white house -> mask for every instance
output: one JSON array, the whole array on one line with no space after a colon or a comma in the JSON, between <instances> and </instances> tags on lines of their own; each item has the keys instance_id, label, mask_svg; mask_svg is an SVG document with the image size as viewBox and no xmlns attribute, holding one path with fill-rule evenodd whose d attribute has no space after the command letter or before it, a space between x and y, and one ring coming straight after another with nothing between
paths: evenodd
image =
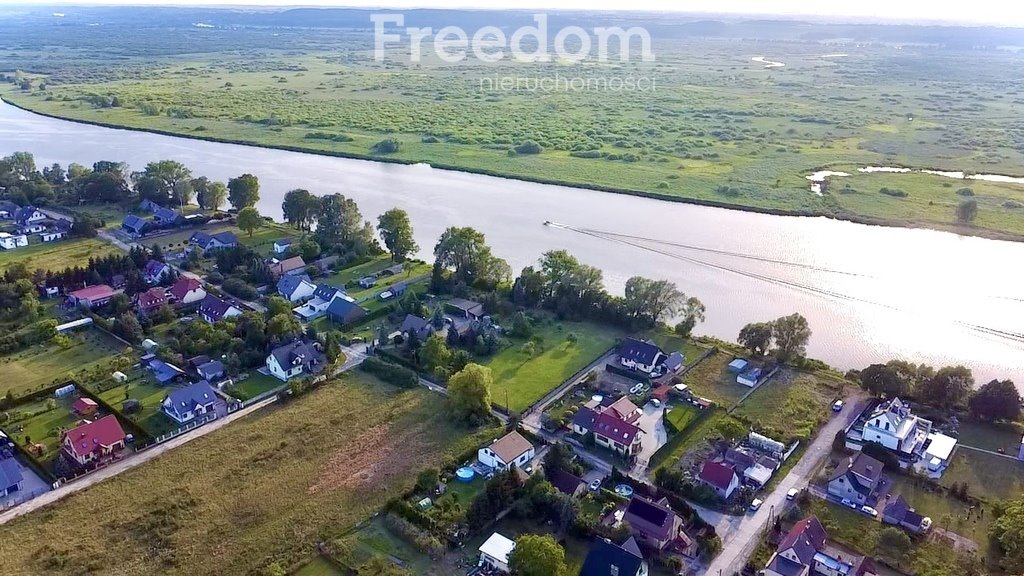
<instances>
[{"instance_id":1,"label":"white house","mask_svg":"<svg viewBox=\"0 0 1024 576\"><path fill-rule=\"evenodd\" d=\"M42 224L33 223L20 226L17 230L19 234L31 234L43 232L46 230L46 226Z\"/></svg>"},{"instance_id":2,"label":"white house","mask_svg":"<svg viewBox=\"0 0 1024 576\"><path fill-rule=\"evenodd\" d=\"M266 359L266 366L272 375L283 381L294 377L317 372L323 369L326 364L326 356L313 345L298 340L288 344L274 349Z\"/></svg>"},{"instance_id":3,"label":"white house","mask_svg":"<svg viewBox=\"0 0 1024 576\"><path fill-rule=\"evenodd\" d=\"M216 392L207 381L203 380L181 389L174 390L167 395L160 406L165 414L180 424L184 424L201 416L214 413L217 400Z\"/></svg>"},{"instance_id":4,"label":"white house","mask_svg":"<svg viewBox=\"0 0 1024 576\"><path fill-rule=\"evenodd\" d=\"M510 554L515 549L515 542L512 540L496 532L491 535L479 548L480 556L480 563L491 567L504 573L509 573L510 569L508 563Z\"/></svg>"},{"instance_id":5,"label":"white house","mask_svg":"<svg viewBox=\"0 0 1024 576\"><path fill-rule=\"evenodd\" d=\"M478 460L483 464L495 469L506 470L514 465L522 468L535 457L535 448L528 440L516 431L513 431L489 445L478 450Z\"/></svg>"},{"instance_id":6,"label":"white house","mask_svg":"<svg viewBox=\"0 0 1024 576\"><path fill-rule=\"evenodd\" d=\"M273 246L273 250L275 254L283 254L287 252L294 243L294 240L290 239L282 239L274 242Z\"/></svg>"},{"instance_id":7,"label":"white house","mask_svg":"<svg viewBox=\"0 0 1024 576\"><path fill-rule=\"evenodd\" d=\"M632 338L626 338L619 346L617 350L619 357L620 364L624 367L648 374L654 373L667 357L661 349L653 343Z\"/></svg>"},{"instance_id":8,"label":"white house","mask_svg":"<svg viewBox=\"0 0 1024 576\"><path fill-rule=\"evenodd\" d=\"M206 298L207 294L200 281L192 277L181 276L170 289L169 292L174 298L177 304L181 306L200 302Z\"/></svg>"},{"instance_id":9,"label":"white house","mask_svg":"<svg viewBox=\"0 0 1024 576\"><path fill-rule=\"evenodd\" d=\"M713 489L721 500L725 501L729 499L732 494L738 487L740 482L738 477L733 468L723 463L710 460L705 460L702 465L698 478L701 483Z\"/></svg>"},{"instance_id":10,"label":"white house","mask_svg":"<svg viewBox=\"0 0 1024 576\"><path fill-rule=\"evenodd\" d=\"M42 233L40 236L42 242L51 242L65 238L67 232L63 230L54 230Z\"/></svg>"},{"instance_id":11,"label":"white house","mask_svg":"<svg viewBox=\"0 0 1024 576\"><path fill-rule=\"evenodd\" d=\"M14 235L4 232L0 232L0 248L8 250L20 247L24 247L28 245L28 239L26 235Z\"/></svg>"},{"instance_id":12,"label":"white house","mask_svg":"<svg viewBox=\"0 0 1024 576\"><path fill-rule=\"evenodd\" d=\"M337 298L342 298L354 303L356 301L347 295L344 291L326 284L320 284L314 291L311 299L300 306L293 309L293 313L301 320L310 321L323 316L332 302Z\"/></svg>"},{"instance_id":13,"label":"white house","mask_svg":"<svg viewBox=\"0 0 1024 576\"><path fill-rule=\"evenodd\" d=\"M298 276L286 275L281 277L277 284L277 290L280 295L292 302L299 302L311 297L317 289L317 286L311 282L307 276Z\"/></svg>"},{"instance_id":14,"label":"white house","mask_svg":"<svg viewBox=\"0 0 1024 576\"><path fill-rule=\"evenodd\" d=\"M878 406L872 413L865 423L863 433L863 442L876 442L895 452L905 455L917 454L921 451L931 431L932 422L911 414L910 406L895 398Z\"/></svg>"},{"instance_id":15,"label":"white house","mask_svg":"<svg viewBox=\"0 0 1024 576\"><path fill-rule=\"evenodd\" d=\"M42 221L47 219L47 216L33 206L26 206L16 210L14 217L16 223L22 226Z\"/></svg>"}]
</instances>

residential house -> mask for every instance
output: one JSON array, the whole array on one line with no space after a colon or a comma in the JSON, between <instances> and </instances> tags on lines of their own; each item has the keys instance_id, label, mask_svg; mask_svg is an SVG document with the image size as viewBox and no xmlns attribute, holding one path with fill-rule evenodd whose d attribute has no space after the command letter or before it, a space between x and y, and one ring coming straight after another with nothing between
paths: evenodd
<instances>
[{"instance_id":1,"label":"residential house","mask_svg":"<svg viewBox=\"0 0 1024 576\"><path fill-rule=\"evenodd\" d=\"M183 222L184 218L178 211L164 207L159 207L153 211L153 221L159 226L172 226L177 225Z\"/></svg>"},{"instance_id":2,"label":"residential house","mask_svg":"<svg viewBox=\"0 0 1024 576\"><path fill-rule=\"evenodd\" d=\"M215 414L215 409L218 399L214 390L207 380L203 380L180 389L173 390L166 396L161 405L161 409L166 415L180 424L185 424L199 417L209 414Z\"/></svg>"},{"instance_id":3,"label":"residential house","mask_svg":"<svg viewBox=\"0 0 1024 576\"><path fill-rule=\"evenodd\" d=\"M166 290L161 287L154 287L142 292L137 293L134 299L134 306L137 312L145 315L149 315L158 310L167 303Z\"/></svg>"},{"instance_id":4,"label":"residential house","mask_svg":"<svg viewBox=\"0 0 1024 576\"><path fill-rule=\"evenodd\" d=\"M316 267L319 272L324 273L328 272L336 265L339 260L338 256L334 255L321 258L313 262L312 265Z\"/></svg>"},{"instance_id":5,"label":"residential house","mask_svg":"<svg viewBox=\"0 0 1024 576\"><path fill-rule=\"evenodd\" d=\"M152 213L161 208L159 204L151 200L147 199L143 199L140 203L138 207L139 211L150 213Z\"/></svg>"},{"instance_id":6,"label":"residential house","mask_svg":"<svg viewBox=\"0 0 1024 576\"><path fill-rule=\"evenodd\" d=\"M314 345L297 340L289 344L273 349L266 359L266 366L272 375L283 381L298 376L320 372L326 365L326 356Z\"/></svg>"},{"instance_id":7,"label":"residential house","mask_svg":"<svg viewBox=\"0 0 1024 576\"><path fill-rule=\"evenodd\" d=\"M571 426L574 433L581 436L585 435L592 432L594 424L599 413L595 409L585 406L581 406L571 420Z\"/></svg>"},{"instance_id":8,"label":"residential house","mask_svg":"<svg viewBox=\"0 0 1024 576\"><path fill-rule=\"evenodd\" d=\"M724 463L710 460L706 460L702 463L698 478L700 483L713 489L719 498L726 502L740 485L740 480L734 469L730 466Z\"/></svg>"},{"instance_id":9,"label":"residential house","mask_svg":"<svg viewBox=\"0 0 1024 576\"><path fill-rule=\"evenodd\" d=\"M15 211L14 216L15 223L20 226L23 227L41 222L47 219L47 215L37 209L33 206L29 205L29 206L22 207Z\"/></svg>"},{"instance_id":10,"label":"residential house","mask_svg":"<svg viewBox=\"0 0 1024 576\"><path fill-rule=\"evenodd\" d=\"M79 397L72 405L72 411L77 415L83 417L90 417L94 415L99 408L97 402L90 398L86 397Z\"/></svg>"},{"instance_id":11,"label":"residential house","mask_svg":"<svg viewBox=\"0 0 1024 576\"><path fill-rule=\"evenodd\" d=\"M827 545L827 533L818 519L812 516L796 523L781 541L762 573L766 576L877 576L877 570L871 558L858 557L833 548Z\"/></svg>"},{"instance_id":12,"label":"residential house","mask_svg":"<svg viewBox=\"0 0 1024 576\"><path fill-rule=\"evenodd\" d=\"M762 375L762 369L759 367L754 367L736 376L736 383L749 387L753 387L757 385Z\"/></svg>"},{"instance_id":13,"label":"residential house","mask_svg":"<svg viewBox=\"0 0 1024 576\"><path fill-rule=\"evenodd\" d=\"M910 507L908 503L901 494L889 501L882 512L882 518L885 523L899 526L915 534L920 534L925 532L931 527L932 523L931 519L923 516Z\"/></svg>"},{"instance_id":14,"label":"residential house","mask_svg":"<svg viewBox=\"0 0 1024 576\"><path fill-rule=\"evenodd\" d=\"M126 278L124 274L114 274L111 278L110 284L113 288L117 290L121 290L125 288L127 284Z\"/></svg>"},{"instance_id":15,"label":"residential house","mask_svg":"<svg viewBox=\"0 0 1024 576\"><path fill-rule=\"evenodd\" d=\"M522 468L535 457L535 449L531 442L514 430L501 438L478 450L478 459L480 463L493 469L506 470L513 466Z\"/></svg>"},{"instance_id":16,"label":"residential house","mask_svg":"<svg viewBox=\"0 0 1024 576\"><path fill-rule=\"evenodd\" d=\"M639 453L641 449L641 443L644 431L636 425L624 420L615 412L607 410L597 415L594 421L593 430L595 440L598 445L609 449L625 456L633 456Z\"/></svg>"},{"instance_id":17,"label":"residential house","mask_svg":"<svg viewBox=\"0 0 1024 576\"><path fill-rule=\"evenodd\" d=\"M446 302L446 308L452 313L469 320L478 320L484 316L484 309L483 305L477 302L459 298L454 298Z\"/></svg>"},{"instance_id":18,"label":"residential house","mask_svg":"<svg viewBox=\"0 0 1024 576\"><path fill-rule=\"evenodd\" d=\"M957 439L937 432L933 432L928 435L927 442L922 446L923 452L915 464L915 470L933 479L939 478L950 464L957 445Z\"/></svg>"},{"instance_id":19,"label":"residential house","mask_svg":"<svg viewBox=\"0 0 1024 576\"><path fill-rule=\"evenodd\" d=\"M209 293L201 302L199 306L199 315L206 321L210 323L215 323L225 319L237 316L243 314L239 308L228 302Z\"/></svg>"},{"instance_id":20,"label":"residential house","mask_svg":"<svg viewBox=\"0 0 1024 576\"><path fill-rule=\"evenodd\" d=\"M344 325L353 323L367 316L368 312L353 300L349 298L337 297L328 305L325 311L330 320L339 324Z\"/></svg>"},{"instance_id":21,"label":"residential house","mask_svg":"<svg viewBox=\"0 0 1024 576\"><path fill-rule=\"evenodd\" d=\"M327 284L319 284L315 289L310 300L292 310L300 320L310 321L323 316L326 312L328 307L335 298L343 298L348 301L354 303L354 300L346 295L343 290L334 287Z\"/></svg>"},{"instance_id":22,"label":"residential house","mask_svg":"<svg viewBox=\"0 0 1024 576\"><path fill-rule=\"evenodd\" d=\"M13 235L6 232L0 232L0 248L7 250L28 246L29 242L27 236L23 234Z\"/></svg>"},{"instance_id":23,"label":"residential house","mask_svg":"<svg viewBox=\"0 0 1024 576\"><path fill-rule=\"evenodd\" d=\"M397 263L380 271L378 275L385 276L392 276L400 274L404 271L404 263Z\"/></svg>"},{"instance_id":24,"label":"residential house","mask_svg":"<svg viewBox=\"0 0 1024 576\"><path fill-rule=\"evenodd\" d=\"M62 449L65 455L82 466L99 461L106 457L111 456L125 448L126 435L116 417L112 414L94 421L85 423L65 432L62 438Z\"/></svg>"},{"instance_id":25,"label":"residential house","mask_svg":"<svg viewBox=\"0 0 1024 576\"><path fill-rule=\"evenodd\" d=\"M495 531L479 548L481 566L487 565L492 569L505 573L510 573L509 563L509 556L516 546L514 541L496 532Z\"/></svg>"},{"instance_id":26,"label":"residential house","mask_svg":"<svg viewBox=\"0 0 1024 576\"><path fill-rule=\"evenodd\" d=\"M121 228L132 236L137 237L143 236L149 223L145 220L135 215L127 215L122 221Z\"/></svg>"},{"instance_id":27,"label":"residential house","mask_svg":"<svg viewBox=\"0 0 1024 576\"><path fill-rule=\"evenodd\" d=\"M172 285L168 292L171 297L178 306L183 306L203 301L208 296L201 281L195 278L189 277L183 275Z\"/></svg>"},{"instance_id":28,"label":"residential house","mask_svg":"<svg viewBox=\"0 0 1024 576\"><path fill-rule=\"evenodd\" d=\"M23 481L23 475L21 471L21 467L13 455L12 451L5 447L0 447L0 498L5 498L21 490Z\"/></svg>"},{"instance_id":29,"label":"residential house","mask_svg":"<svg viewBox=\"0 0 1024 576\"><path fill-rule=\"evenodd\" d=\"M104 284L91 286L71 292L67 296L67 301L69 305L83 308L94 309L106 305L118 292L109 286Z\"/></svg>"},{"instance_id":30,"label":"residential house","mask_svg":"<svg viewBox=\"0 0 1024 576\"><path fill-rule=\"evenodd\" d=\"M68 235L68 231L64 230L51 230L53 231L43 232L40 236L41 241L45 243L49 242L53 242L64 238Z\"/></svg>"},{"instance_id":31,"label":"residential house","mask_svg":"<svg viewBox=\"0 0 1024 576\"><path fill-rule=\"evenodd\" d=\"M193 369L198 369L198 367L211 361L211 358L207 355L198 355L190 358L186 361L187 366Z\"/></svg>"},{"instance_id":32,"label":"residential house","mask_svg":"<svg viewBox=\"0 0 1024 576\"><path fill-rule=\"evenodd\" d=\"M13 220L15 214L20 207L16 204L8 200L0 200L0 220ZM0 187L0 191L2 191L4 187Z\"/></svg>"},{"instance_id":33,"label":"residential house","mask_svg":"<svg viewBox=\"0 0 1024 576\"><path fill-rule=\"evenodd\" d=\"M272 274L276 278L286 275L294 275L304 273L306 265L301 256L297 256L283 260L271 263L269 267Z\"/></svg>"},{"instance_id":34,"label":"residential house","mask_svg":"<svg viewBox=\"0 0 1024 576\"><path fill-rule=\"evenodd\" d=\"M273 252L276 254L282 254L286 253L295 242L295 239L282 239L274 242L273 247Z\"/></svg>"},{"instance_id":35,"label":"residential house","mask_svg":"<svg viewBox=\"0 0 1024 576\"><path fill-rule=\"evenodd\" d=\"M642 372L646 374L651 374L655 372L657 367L663 363L666 357L663 351L654 343L626 337L617 349L620 364L624 367Z\"/></svg>"},{"instance_id":36,"label":"residential house","mask_svg":"<svg viewBox=\"0 0 1024 576\"><path fill-rule=\"evenodd\" d=\"M764 486L771 478L780 465L778 461L768 456L758 454L747 448L740 447L727 450L722 462L731 467L743 483L758 489Z\"/></svg>"},{"instance_id":37,"label":"residential house","mask_svg":"<svg viewBox=\"0 0 1024 576\"><path fill-rule=\"evenodd\" d=\"M279 294L291 302L298 302L311 297L317 289L316 285L311 282L308 276L304 275L300 276L296 275L286 275L281 277L277 284L277 290Z\"/></svg>"},{"instance_id":38,"label":"residential house","mask_svg":"<svg viewBox=\"0 0 1024 576\"><path fill-rule=\"evenodd\" d=\"M586 492L587 486L585 481L578 477L558 468L550 470L545 469L545 474L548 481L560 492L574 498L581 496Z\"/></svg>"},{"instance_id":39,"label":"residential house","mask_svg":"<svg viewBox=\"0 0 1024 576\"><path fill-rule=\"evenodd\" d=\"M667 374L677 374L685 365L685 358L683 354L677 351L669 354L664 363Z\"/></svg>"},{"instance_id":40,"label":"residential house","mask_svg":"<svg viewBox=\"0 0 1024 576\"><path fill-rule=\"evenodd\" d=\"M44 232L46 230L46 226L44 224L35 223L19 226L16 230L18 234L32 234Z\"/></svg>"},{"instance_id":41,"label":"residential house","mask_svg":"<svg viewBox=\"0 0 1024 576\"><path fill-rule=\"evenodd\" d=\"M360 288L367 289L371 288L376 285L376 276L366 276L358 279L358 284Z\"/></svg>"},{"instance_id":42,"label":"residential house","mask_svg":"<svg viewBox=\"0 0 1024 576\"><path fill-rule=\"evenodd\" d=\"M435 329L431 321L411 314L407 314L399 330L406 338L410 338L414 334L418 341L424 342L434 333Z\"/></svg>"},{"instance_id":43,"label":"residential house","mask_svg":"<svg viewBox=\"0 0 1024 576\"><path fill-rule=\"evenodd\" d=\"M910 406L896 397L875 408L864 424L864 429L862 434L864 442L876 442L906 458L921 452L931 432L932 425L931 421L919 417L911 413Z\"/></svg>"},{"instance_id":44,"label":"residential house","mask_svg":"<svg viewBox=\"0 0 1024 576\"><path fill-rule=\"evenodd\" d=\"M669 507L666 499L655 502L639 496L634 495L624 510L623 520L629 524L631 534L639 542L659 551L669 549L692 555L694 542L683 531L681 518Z\"/></svg>"},{"instance_id":45,"label":"residential house","mask_svg":"<svg viewBox=\"0 0 1024 576\"><path fill-rule=\"evenodd\" d=\"M172 272L171 268L166 263L153 259L147 261L142 270L143 276L147 283L152 284L158 284Z\"/></svg>"},{"instance_id":46,"label":"residential house","mask_svg":"<svg viewBox=\"0 0 1024 576\"><path fill-rule=\"evenodd\" d=\"M176 366L172 364L163 361L159 359L153 358L148 363L147 367L153 374L160 385L167 385L185 376L185 372Z\"/></svg>"},{"instance_id":47,"label":"residential house","mask_svg":"<svg viewBox=\"0 0 1024 576\"><path fill-rule=\"evenodd\" d=\"M379 298L382 300L386 300L395 297L395 298L403 296L409 287L409 283L404 281L398 282L390 286L384 291L379 294Z\"/></svg>"},{"instance_id":48,"label":"residential house","mask_svg":"<svg viewBox=\"0 0 1024 576\"><path fill-rule=\"evenodd\" d=\"M621 545L617 545L606 539L596 539L591 545L578 576L647 576L649 568L643 557L635 539L631 537Z\"/></svg>"},{"instance_id":49,"label":"residential house","mask_svg":"<svg viewBox=\"0 0 1024 576\"><path fill-rule=\"evenodd\" d=\"M883 463L861 452L840 462L830 477L828 484L828 493L837 498L847 499L859 505L873 504L876 496L876 491L882 480Z\"/></svg>"},{"instance_id":50,"label":"residential house","mask_svg":"<svg viewBox=\"0 0 1024 576\"><path fill-rule=\"evenodd\" d=\"M190 238L189 243L200 248L205 252L234 247L238 244L236 235L230 231L223 231L218 233L212 234L205 232L197 232Z\"/></svg>"},{"instance_id":51,"label":"residential house","mask_svg":"<svg viewBox=\"0 0 1024 576\"><path fill-rule=\"evenodd\" d=\"M199 365L195 368L198 374L205 380L211 382L216 382L222 379L225 375L226 371L223 363L219 361L209 361Z\"/></svg>"}]
</instances>

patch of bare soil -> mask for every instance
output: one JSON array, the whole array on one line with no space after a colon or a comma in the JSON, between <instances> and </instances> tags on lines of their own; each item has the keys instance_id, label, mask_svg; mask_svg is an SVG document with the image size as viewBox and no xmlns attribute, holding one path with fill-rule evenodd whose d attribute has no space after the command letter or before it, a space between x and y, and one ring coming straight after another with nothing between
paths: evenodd
<instances>
[{"instance_id":1,"label":"patch of bare soil","mask_svg":"<svg viewBox=\"0 0 1024 576\"><path fill-rule=\"evenodd\" d=\"M316 483L307 490L310 495L324 490L351 489L385 485L392 477L402 474L417 463L424 461L425 452L429 451L425 442L424 431L418 426L396 432L390 423L375 426L367 430L354 441L334 452L318 475Z\"/></svg>"}]
</instances>

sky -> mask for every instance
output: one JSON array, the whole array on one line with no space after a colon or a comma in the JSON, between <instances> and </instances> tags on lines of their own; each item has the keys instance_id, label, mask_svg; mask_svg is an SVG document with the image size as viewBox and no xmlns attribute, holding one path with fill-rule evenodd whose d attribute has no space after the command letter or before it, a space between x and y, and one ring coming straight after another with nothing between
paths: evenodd
<instances>
[{"instance_id":1,"label":"sky","mask_svg":"<svg viewBox=\"0 0 1024 576\"><path fill-rule=\"evenodd\" d=\"M814 15L840 18L942 21L952 23L1024 26L1024 3L1017 0L806 0L212 0L0 0L0 4L33 4L44 5L67 4L188 5L314 6L410 8L483 8L621 10L661 10L683 12L772 15Z\"/></svg>"}]
</instances>

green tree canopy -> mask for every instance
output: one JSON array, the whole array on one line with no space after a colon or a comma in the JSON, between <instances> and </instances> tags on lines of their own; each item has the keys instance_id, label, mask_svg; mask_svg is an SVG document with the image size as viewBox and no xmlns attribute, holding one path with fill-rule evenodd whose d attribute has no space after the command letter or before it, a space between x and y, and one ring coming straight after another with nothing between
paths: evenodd
<instances>
[{"instance_id":1,"label":"green tree canopy","mask_svg":"<svg viewBox=\"0 0 1024 576\"><path fill-rule=\"evenodd\" d=\"M282 205L282 210L285 221L302 230L309 230L317 219L317 215L320 205L320 199L305 189L295 189L286 193Z\"/></svg>"},{"instance_id":2,"label":"green tree canopy","mask_svg":"<svg viewBox=\"0 0 1024 576\"><path fill-rule=\"evenodd\" d=\"M227 184L228 194L228 200L233 207L240 210L246 207L254 206L259 201L259 182L257 177L247 173L240 176L230 179Z\"/></svg>"},{"instance_id":3,"label":"green tree canopy","mask_svg":"<svg viewBox=\"0 0 1024 576\"><path fill-rule=\"evenodd\" d=\"M250 238L253 236L254 231L262 226L264 222L263 218L254 206L247 206L239 211L237 218L237 226L242 230L246 232Z\"/></svg>"},{"instance_id":4,"label":"green tree canopy","mask_svg":"<svg viewBox=\"0 0 1024 576\"><path fill-rule=\"evenodd\" d=\"M491 390L493 383L492 371L487 367L471 363L451 377L448 383L449 399L451 406L457 415L470 422L480 422L488 417L491 405Z\"/></svg>"},{"instance_id":5,"label":"green tree canopy","mask_svg":"<svg viewBox=\"0 0 1024 576\"><path fill-rule=\"evenodd\" d=\"M678 290L675 284L665 280L654 280L635 276L628 279L625 285L625 293L624 300L627 311L634 319L648 325L656 323L666 317L674 315L682 308L687 298L685 294Z\"/></svg>"},{"instance_id":6,"label":"green tree canopy","mask_svg":"<svg viewBox=\"0 0 1024 576\"><path fill-rule=\"evenodd\" d=\"M974 379L971 370L963 366L943 367L930 378L926 380L921 384L918 396L921 401L927 404L943 408L951 408L961 403L967 396L973 387Z\"/></svg>"},{"instance_id":7,"label":"green tree canopy","mask_svg":"<svg viewBox=\"0 0 1024 576\"><path fill-rule=\"evenodd\" d=\"M799 312L791 315L777 319L772 324L772 335L776 348L775 352L778 359L783 362L788 362L799 356L803 356L806 352L806 347L812 334L807 321Z\"/></svg>"},{"instance_id":8,"label":"green tree canopy","mask_svg":"<svg viewBox=\"0 0 1024 576\"><path fill-rule=\"evenodd\" d=\"M385 246L392 255L392 260L401 262L419 249L413 235L413 229L407 212L398 208L393 208L378 217L378 231L383 241Z\"/></svg>"},{"instance_id":9,"label":"green tree canopy","mask_svg":"<svg viewBox=\"0 0 1024 576\"><path fill-rule=\"evenodd\" d=\"M749 323L741 329L738 338L738 342L747 349L755 356L763 356L767 354L771 345L773 329L771 322Z\"/></svg>"},{"instance_id":10,"label":"green tree canopy","mask_svg":"<svg viewBox=\"0 0 1024 576\"><path fill-rule=\"evenodd\" d=\"M1014 384L1011 380L992 380L984 385L970 397L968 404L971 413L977 418L984 420L999 420L1016 421L1021 415L1021 397Z\"/></svg>"},{"instance_id":11,"label":"green tree canopy","mask_svg":"<svg viewBox=\"0 0 1024 576\"><path fill-rule=\"evenodd\" d=\"M565 570L565 551L551 535L541 535L525 534L517 537L515 548L509 556L509 565L512 576L561 576Z\"/></svg>"}]
</instances>

